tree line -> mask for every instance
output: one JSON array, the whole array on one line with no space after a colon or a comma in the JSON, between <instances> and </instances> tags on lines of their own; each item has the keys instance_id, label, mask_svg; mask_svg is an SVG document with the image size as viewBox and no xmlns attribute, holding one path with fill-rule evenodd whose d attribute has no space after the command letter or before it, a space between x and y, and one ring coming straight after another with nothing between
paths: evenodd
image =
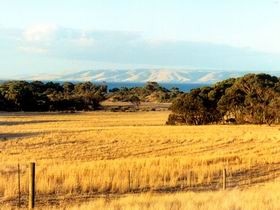
<instances>
[{"instance_id":1,"label":"tree line","mask_svg":"<svg viewBox=\"0 0 280 210\"><path fill-rule=\"evenodd\" d=\"M181 93L178 88L167 89L154 82L148 82L142 87L137 87L127 88L127 87L108 89L106 84L97 85L90 82L76 83L67 82L61 83L34 81L30 82L24 81L9 81L0 83L0 111L78 111L90 111L103 108L99 103L107 99L114 102L129 102L138 107L141 102L170 102L177 97Z\"/></svg>"},{"instance_id":2,"label":"tree line","mask_svg":"<svg viewBox=\"0 0 280 210\"><path fill-rule=\"evenodd\" d=\"M217 83L210 87L205 87L194 89L187 93L182 94L173 101L171 108L172 112L169 116L167 124L180 124L199 125L219 123L233 123L242 124L246 123L261 124L265 124L280 123L280 78L266 74L249 74L242 77L228 79Z\"/></svg>"},{"instance_id":3,"label":"tree line","mask_svg":"<svg viewBox=\"0 0 280 210\"><path fill-rule=\"evenodd\" d=\"M8 81L0 84L0 110L3 111L66 111L64 110L70 111L71 110L76 111L83 110L87 111L99 109L100 105L100 101L104 100L107 92L107 85L96 85L90 82L78 83L76 84L68 82L62 83L63 84L51 82L44 83L40 81L26 82L28 81Z\"/></svg>"}]
</instances>

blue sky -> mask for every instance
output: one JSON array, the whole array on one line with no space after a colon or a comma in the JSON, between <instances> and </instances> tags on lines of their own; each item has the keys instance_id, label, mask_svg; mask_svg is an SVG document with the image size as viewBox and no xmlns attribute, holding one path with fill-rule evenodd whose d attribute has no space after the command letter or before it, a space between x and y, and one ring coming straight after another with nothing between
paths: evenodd
<instances>
[{"instance_id":1,"label":"blue sky","mask_svg":"<svg viewBox=\"0 0 280 210\"><path fill-rule=\"evenodd\" d=\"M0 78L16 75L47 73L55 73L103 68L181 68L241 70L260 70L275 71L280 70L280 2L276 0L210 0L117 0L49 0L45 1L31 0L0 0Z\"/></svg>"}]
</instances>

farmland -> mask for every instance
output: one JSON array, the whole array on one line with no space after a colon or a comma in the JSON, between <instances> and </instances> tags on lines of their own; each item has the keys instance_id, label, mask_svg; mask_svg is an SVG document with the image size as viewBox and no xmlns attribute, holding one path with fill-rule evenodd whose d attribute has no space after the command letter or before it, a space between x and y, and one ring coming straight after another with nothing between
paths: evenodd
<instances>
[{"instance_id":1,"label":"farmland","mask_svg":"<svg viewBox=\"0 0 280 210\"><path fill-rule=\"evenodd\" d=\"M21 178L22 206L26 206L26 202L28 191L28 163L32 161L36 162L36 180L37 202L40 207L49 208L62 208L71 201L74 206L91 199L93 203L85 204L80 208L109 208L102 197L106 196L106 200L113 198L111 204L129 209L128 202L135 203L135 209L144 209L140 207L151 202L150 209L153 203L155 208L180 209L179 207L170 207L175 199L184 208L186 200L182 199L188 196L193 203L187 203L200 210L207 200L216 199L224 199L224 194L231 198L242 193L252 197L255 203L269 202L272 207L276 205L279 197L277 180L280 173L280 126L254 125L218 125L196 126L169 126L165 125L169 112L97 112L66 114L52 113L1 113L0 122L0 202L6 206L15 206L17 199L17 163L21 165ZM224 168L228 172L228 188L226 192L221 191L221 172ZM216 202L216 209L220 209L218 205L233 205L235 200ZM249 197L241 196L244 203L243 207L247 209L246 201ZM266 194L271 194L269 198L264 198L261 193ZM194 204L200 202L202 207L198 207Z\"/></svg>"}]
</instances>

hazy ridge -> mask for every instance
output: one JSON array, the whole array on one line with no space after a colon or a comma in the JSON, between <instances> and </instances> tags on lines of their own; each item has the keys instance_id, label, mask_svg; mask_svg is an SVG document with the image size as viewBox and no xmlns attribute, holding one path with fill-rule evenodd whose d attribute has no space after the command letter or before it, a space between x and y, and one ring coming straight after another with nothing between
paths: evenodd
<instances>
[{"instance_id":1,"label":"hazy ridge","mask_svg":"<svg viewBox=\"0 0 280 210\"><path fill-rule=\"evenodd\" d=\"M150 69L129 69L127 70L123 69L114 70L106 69L100 70L90 70L80 71L73 73L69 73L53 75L49 75L45 74L22 77L22 79L42 80L65 81L89 81L104 82L102 81L111 82L140 82L154 81L164 83L212 83L233 77L237 77L242 76L249 73L259 73L263 72L273 74L271 75L280 76L280 72L275 72L261 71L257 72L243 71L237 71L235 72L231 71L197 70L190 70Z\"/></svg>"}]
</instances>

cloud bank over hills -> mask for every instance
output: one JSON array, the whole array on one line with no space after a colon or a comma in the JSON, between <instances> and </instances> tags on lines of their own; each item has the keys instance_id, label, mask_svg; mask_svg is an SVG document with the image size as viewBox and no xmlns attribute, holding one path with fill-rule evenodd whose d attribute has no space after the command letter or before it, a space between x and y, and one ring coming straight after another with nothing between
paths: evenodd
<instances>
[{"instance_id":1,"label":"cloud bank over hills","mask_svg":"<svg viewBox=\"0 0 280 210\"><path fill-rule=\"evenodd\" d=\"M54 25L38 25L23 29L16 29L0 28L0 53L1 59L0 64L2 75L12 75L11 72L20 72L23 74L30 73L34 74L39 72L48 73L55 73L65 70L96 69L113 69L122 68L126 69L137 68L176 68L199 69L216 69L221 70L226 69L231 71L240 70L259 71L263 70L272 71L280 70L280 55L259 52L246 48L239 48L226 45L202 42L175 41L169 40L153 40L147 39L137 32L121 31L84 30L61 27ZM161 72L161 77L164 78L167 73ZM174 78L179 72L173 74Z\"/></svg>"}]
</instances>

